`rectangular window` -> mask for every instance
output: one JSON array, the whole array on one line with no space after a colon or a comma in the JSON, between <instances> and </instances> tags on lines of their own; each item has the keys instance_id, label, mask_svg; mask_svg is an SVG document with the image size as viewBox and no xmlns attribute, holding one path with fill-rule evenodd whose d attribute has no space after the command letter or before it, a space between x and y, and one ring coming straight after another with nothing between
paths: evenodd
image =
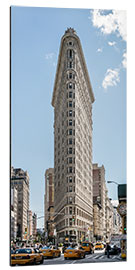
<instances>
[{"instance_id":1,"label":"rectangular window","mask_svg":"<svg viewBox=\"0 0 135 270\"><path fill-rule=\"evenodd\" d=\"M72 98L72 92L69 92L69 98Z\"/></svg>"},{"instance_id":2,"label":"rectangular window","mask_svg":"<svg viewBox=\"0 0 135 270\"><path fill-rule=\"evenodd\" d=\"M69 107L72 107L72 101L69 101Z\"/></svg>"},{"instance_id":3,"label":"rectangular window","mask_svg":"<svg viewBox=\"0 0 135 270\"><path fill-rule=\"evenodd\" d=\"M69 197L69 203L72 203L72 197Z\"/></svg>"},{"instance_id":4,"label":"rectangular window","mask_svg":"<svg viewBox=\"0 0 135 270\"><path fill-rule=\"evenodd\" d=\"M72 218L69 219L69 224L70 224L70 226L72 226ZM71 232L71 231L70 231ZM71 234L71 233L70 233Z\"/></svg>"},{"instance_id":5,"label":"rectangular window","mask_svg":"<svg viewBox=\"0 0 135 270\"><path fill-rule=\"evenodd\" d=\"M72 207L69 207L69 214L72 215Z\"/></svg>"},{"instance_id":6,"label":"rectangular window","mask_svg":"<svg viewBox=\"0 0 135 270\"><path fill-rule=\"evenodd\" d=\"M72 83L69 83L69 89L72 89Z\"/></svg>"},{"instance_id":7,"label":"rectangular window","mask_svg":"<svg viewBox=\"0 0 135 270\"><path fill-rule=\"evenodd\" d=\"M74 57L73 56L73 51L71 50L70 49L69 54L70 58Z\"/></svg>"},{"instance_id":8,"label":"rectangular window","mask_svg":"<svg viewBox=\"0 0 135 270\"><path fill-rule=\"evenodd\" d=\"M70 165L72 162L72 158L70 156L69 161Z\"/></svg>"},{"instance_id":9,"label":"rectangular window","mask_svg":"<svg viewBox=\"0 0 135 270\"><path fill-rule=\"evenodd\" d=\"M69 182L72 183L72 177L69 177Z\"/></svg>"},{"instance_id":10,"label":"rectangular window","mask_svg":"<svg viewBox=\"0 0 135 270\"><path fill-rule=\"evenodd\" d=\"M73 62L71 60L69 63L69 68L73 68Z\"/></svg>"},{"instance_id":11,"label":"rectangular window","mask_svg":"<svg viewBox=\"0 0 135 270\"><path fill-rule=\"evenodd\" d=\"M72 144L72 138L69 139L69 144Z\"/></svg>"},{"instance_id":12,"label":"rectangular window","mask_svg":"<svg viewBox=\"0 0 135 270\"><path fill-rule=\"evenodd\" d=\"M69 129L69 135L72 135L72 129Z\"/></svg>"},{"instance_id":13,"label":"rectangular window","mask_svg":"<svg viewBox=\"0 0 135 270\"><path fill-rule=\"evenodd\" d=\"M72 73L69 73L69 79L72 79Z\"/></svg>"},{"instance_id":14,"label":"rectangular window","mask_svg":"<svg viewBox=\"0 0 135 270\"><path fill-rule=\"evenodd\" d=\"M72 173L72 167L69 167L69 173Z\"/></svg>"},{"instance_id":15,"label":"rectangular window","mask_svg":"<svg viewBox=\"0 0 135 270\"><path fill-rule=\"evenodd\" d=\"M69 192L72 192L72 186L69 186Z\"/></svg>"},{"instance_id":16,"label":"rectangular window","mask_svg":"<svg viewBox=\"0 0 135 270\"><path fill-rule=\"evenodd\" d=\"M69 148L69 154L72 154L72 148Z\"/></svg>"},{"instance_id":17,"label":"rectangular window","mask_svg":"<svg viewBox=\"0 0 135 270\"><path fill-rule=\"evenodd\" d=\"M69 111L69 116L72 116L72 110Z\"/></svg>"},{"instance_id":18,"label":"rectangular window","mask_svg":"<svg viewBox=\"0 0 135 270\"><path fill-rule=\"evenodd\" d=\"M70 118L69 123L69 125L72 126L72 120Z\"/></svg>"}]
</instances>

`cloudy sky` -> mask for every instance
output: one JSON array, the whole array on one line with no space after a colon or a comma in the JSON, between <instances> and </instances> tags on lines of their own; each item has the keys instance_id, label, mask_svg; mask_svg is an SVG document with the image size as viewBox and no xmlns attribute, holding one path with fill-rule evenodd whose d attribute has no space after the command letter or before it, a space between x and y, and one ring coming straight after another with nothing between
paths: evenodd
<instances>
[{"instance_id":1,"label":"cloudy sky","mask_svg":"<svg viewBox=\"0 0 135 270\"><path fill-rule=\"evenodd\" d=\"M126 40L126 12L118 10L105 10L49 8L19 7L14 6L11 10L11 113L11 142L12 146L11 159L12 166L21 168L28 171L30 178L30 206L31 210L36 212L38 216L42 216L44 210L43 206L45 189L44 180L44 174L46 169L54 166L54 151L53 122L54 116L51 104L56 69L61 38L68 27L72 27L76 30L81 42L95 98L93 106L93 162L104 166L106 171L106 181L111 180L121 183L126 183L126 69L127 63ZM111 184L107 186L110 198L117 200L117 189L115 185ZM38 222L39 227L43 227L43 219Z\"/></svg>"}]
</instances>

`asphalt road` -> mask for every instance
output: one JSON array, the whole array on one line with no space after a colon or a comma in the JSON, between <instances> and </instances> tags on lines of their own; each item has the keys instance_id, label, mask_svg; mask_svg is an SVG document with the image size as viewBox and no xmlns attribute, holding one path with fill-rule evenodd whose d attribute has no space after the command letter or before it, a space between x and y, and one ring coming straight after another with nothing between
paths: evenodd
<instances>
[{"instance_id":1,"label":"asphalt road","mask_svg":"<svg viewBox=\"0 0 135 270\"><path fill-rule=\"evenodd\" d=\"M107 258L107 254L106 256L104 250L100 251L95 251L94 254L87 254L85 258L83 259L70 259L64 260L64 254L61 254L61 257L57 258L49 259L44 259L44 263L42 264L47 265L64 264L74 264L87 263L110 262L119 262L119 261L121 262L122 260L120 256L121 255L110 255L110 258Z\"/></svg>"}]
</instances>

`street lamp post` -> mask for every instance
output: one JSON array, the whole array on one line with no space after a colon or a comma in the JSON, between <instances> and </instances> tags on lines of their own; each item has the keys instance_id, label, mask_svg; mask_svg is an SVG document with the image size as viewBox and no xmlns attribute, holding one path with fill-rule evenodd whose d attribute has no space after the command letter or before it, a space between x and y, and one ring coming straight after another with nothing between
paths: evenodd
<instances>
[{"instance_id":1,"label":"street lamp post","mask_svg":"<svg viewBox=\"0 0 135 270\"><path fill-rule=\"evenodd\" d=\"M115 181L107 181L107 183L115 183L116 185L120 185Z\"/></svg>"}]
</instances>

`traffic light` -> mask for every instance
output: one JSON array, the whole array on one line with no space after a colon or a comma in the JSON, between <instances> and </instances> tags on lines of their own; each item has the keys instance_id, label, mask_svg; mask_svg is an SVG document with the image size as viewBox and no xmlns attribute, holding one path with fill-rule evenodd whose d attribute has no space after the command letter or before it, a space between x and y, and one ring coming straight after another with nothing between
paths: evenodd
<instances>
[{"instance_id":1,"label":"traffic light","mask_svg":"<svg viewBox=\"0 0 135 270\"><path fill-rule=\"evenodd\" d=\"M25 234L27 234L27 226L25 229Z\"/></svg>"}]
</instances>

